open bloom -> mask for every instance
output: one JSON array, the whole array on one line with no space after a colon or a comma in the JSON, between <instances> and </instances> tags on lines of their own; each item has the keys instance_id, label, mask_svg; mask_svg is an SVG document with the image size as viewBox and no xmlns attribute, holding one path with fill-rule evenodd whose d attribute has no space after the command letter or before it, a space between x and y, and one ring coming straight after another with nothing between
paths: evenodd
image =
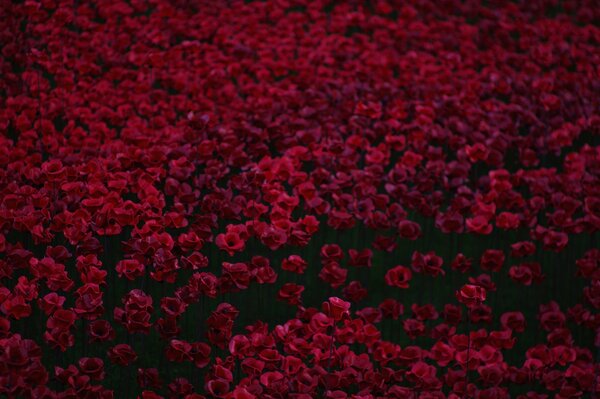
<instances>
[{"instance_id":1,"label":"open bloom","mask_svg":"<svg viewBox=\"0 0 600 399\"><path fill-rule=\"evenodd\" d=\"M396 266L386 272L385 279L386 284L393 287L402 288L409 288L409 282L412 278L412 273L410 269L404 266Z\"/></svg>"},{"instance_id":2,"label":"open bloom","mask_svg":"<svg viewBox=\"0 0 600 399\"><path fill-rule=\"evenodd\" d=\"M456 297L458 301L466 305L467 307L471 308L483 302L486 298L486 290L482 287L477 285L469 284L465 284L460 290L456 291Z\"/></svg>"}]
</instances>

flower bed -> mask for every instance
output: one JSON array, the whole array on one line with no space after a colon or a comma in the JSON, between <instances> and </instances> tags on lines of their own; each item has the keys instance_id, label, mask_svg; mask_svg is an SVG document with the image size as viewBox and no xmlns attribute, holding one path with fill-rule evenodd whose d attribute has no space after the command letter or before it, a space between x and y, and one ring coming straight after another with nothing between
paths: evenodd
<instances>
[{"instance_id":1,"label":"flower bed","mask_svg":"<svg viewBox=\"0 0 600 399\"><path fill-rule=\"evenodd\" d=\"M31 398L358 398L592 398L600 392L600 243L597 236L600 225L600 10L592 0L472 1L196 1L1 0L0 157L0 396Z\"/></svg>"}]
</instances>

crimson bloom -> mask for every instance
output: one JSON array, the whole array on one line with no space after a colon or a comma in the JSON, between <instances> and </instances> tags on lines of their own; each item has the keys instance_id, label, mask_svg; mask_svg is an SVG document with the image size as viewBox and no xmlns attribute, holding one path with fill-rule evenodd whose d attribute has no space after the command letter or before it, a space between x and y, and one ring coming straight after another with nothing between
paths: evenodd
<instances>
[{"instance_id":1,"label":"crimson bloom","mask_svg":"<svg viewBox=\"0 0 600 399\"><path fill-rule=\"evenodd\" d=\"M456 291L456 297L460 303L465 304L467 307L472 308L486 300L486 290L482 287L477 285L469 284L465 284L460 290Z\"/></svg>"},{"instance_id":2,"label":"crimson bloom","mask_svg":"<svg viewBox=\"0 0 600 399\"><path fill-rule=\"evenodd\" d=\"M412 274L411 270L406 267L402 266L396 266L386 272L385 281L387 285L399 288L409 288L409 283L412 278Z\"/></svg>"}]
</instances>

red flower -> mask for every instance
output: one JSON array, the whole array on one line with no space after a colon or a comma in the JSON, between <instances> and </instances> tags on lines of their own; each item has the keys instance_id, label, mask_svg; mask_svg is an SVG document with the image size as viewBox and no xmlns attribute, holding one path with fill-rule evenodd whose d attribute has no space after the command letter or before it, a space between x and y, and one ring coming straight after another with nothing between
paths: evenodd
<instances>
[{"instance_id":1,"label":"red flower","mask_svg":"<svg viewBox=\"0 0 600 399\"><path fill-rule=\"evenodd\" d=\"M491 224L489 224L489 219L482 215L477 215L472 218L466 219L466 225L468 231L484 235L490 234L493 228Z\"/></svg>"},{"instance_id":2,"label":"red flower","mask_svg":"<svg viewBox=\"0 0 600 399\"><path fill-rule=\"evenodd\" d=\"M187 306L184 302L177 298L169 297L163 297L160 302L161 304L161 311L168 316L176 317L182 314L185 310Z\"/></svg>"},{"instance_id":3,"label":"red flower","mask_svg":"<svg viewBox=\"0 0 600 399\"><path fill-rule=\"evenodd\" d=\"M383 301L379 306L379 310L380 309L384 317L391 318L395 320L404 313L404 307L401 303L394 299L388 298Z\"/></svg>"},{"instance_id":4,"label":"red flower","mask_svg":"<svg viewBox=\"0 0 600 399\"><path fill-rule=\"evenodd\" d=\"M481 274L475 278L473 277L469 277L468 279L470 284L480 286L486 290L486 292L492 292L496 291L496 285L488 274Z\"/></svg>"},{"instance_id":5,"label":"red flower","mask_svg":"<svg viewBox=\"0 0 600 399\"><path fill-rule=\"evenodd\" d=\"M416 319L407 319L403 321L402 325L405 332L411 339L415 339L420 336L424 335L426 331L426 325L421 321Z\"/></svg>"},{"instance_id":6,"label":"red flower","mask_svg":"<svg viewBox=\"0 0 600 399\"><path fill-rule=\"evenodd\" d=\"M253 271L253 275L260 284L266 284L264 283L274 284L277 279L277 274L273 268L269 266L264 266L258 268Z\"/></svg>"},{"instance_id":7,"label":"red flower","mask_svg":"<svg viewBox=\"0 0 600 399\"><path fill-rule=\"evenodd\" d=\"M138 383L142 389L143 388L151 387L155 389L160 389L162 382L159 376L158 370L155 368L141 369L140 367L137 371L137 377Z\"/></svg>"},{"instance_id":8,"label":"red flower","mask_svg":"<svg viewBox=\"0 0 600 399\"><path fill-rule=\"evenodd\" d=\"M137 359L137 355L134 351L129 345L125 344L119 344L109 349L108 354L111 361L116 364L122 366L127 366L136 361Z\"/></svg>"},{"instance_id":9,"label":"red flower","mask_svg":"<svg viewBox=\"0 0 600 399\"><path fill-rule=\"evenodd\" d=\"M461 271L459 272L464 273L470 270L472 265L472 260L461 253L458 253L454 259L451 263L451 268L454 270Z\"/></svg>"},{"instance_id":10,"label":"red flower","mask_svg":"<svg viewBox=\"0 0 600 399\"><path fill-rule=\"evenodd\" d=\"M424 321L429 320L433 320L438 319L439 315L435 308L432 304L428 304L420 306L414 303L411 307L413 313L413 317L419 320Z\"/></svg>"},{"instance_id":11,"label":"red flower","mask_svg":"<svg viewBox=\"0 0 600 399\"><path fill-rule=\"evenodd\" d=\"M46 324L48 328L53 329L57 328L63 330L67 330L73 326L77 318L76 313L70 310L61 309L57 309L48 319Z\"/></svg>"},{"instance_id":12,"label":"red flower","mask_svg":"<svg viewBox=\"0 0 600 399\"><path fill-rule=\"evenodd\" d=\"M282 286L277 295L277 298L282 301L286 302L291 305L299 305L301 302L301 295L305 288L304 286L291 283L287 283Z\"/></svg>"},{"instance_id":13,"label":"red flower","mask_svg":"<svg viewBox=\"0 0 600 399\"><path fill-rule=\"evenodd\" d=\"M411 263L412 270L418 273L423 273L428 274L434 277L441 275L445 275L445 271L442 269L443 259L436 255L434 251L431 251L425 254L415 251L412 256Z\"/></svg>"},{"instance_id":14,"label":"red flower","mask_svg":"<svg viewBox=\"0 0 600 399\"><path fill-rule=\"evenodd\" d=\"M24 297L20 295L12 295L3 301L0 305L0 310L6 315L14 318L18 320L27 317L31 315L31 307L26 301Z\"/></svg>"},{"instance_id":15,"label":"red flower","mask_svg":"<svg viewBox=\"0 0 600 399\"><path fill-rule=\"evenodd\" d=\"M453 347L442 342L438 341L434 345L431 349L430 354L431 358L437 362L439 366L443 367L447 366L450 362L454 360L454 356L455 350Z\"/></svg>"},{"instance_id":16,"label":"red flower","mask_svg":"<svg viewBox=\"0 0 600 399\"><path fill-rule=\"evenodd\" d=\"M436 377L436 370L434 366L429 365L422 361L419 361L412 365L411 369L407 372L406 376L407 380L414 383L418 387L425 389L433 389L441 387L441 383Z\"/></svg>"},{"instance_id":17,"label":"red flower","mask_svg":"<svg viewBox=\"0 0 600 399\"><path fill-rule=\"evenodd\" d=\"M371 250L367 248L359 251L355 249L349 249L349 256L350 258L348 262L349 266L362 267L372 267L372 258L373 254Z\"/></svg>"},{"instance_id":18,"label":"red flower","mask_svg":"<svg viewBox=\"0 0 600 399\"><path fill-rule=\"evenodd\" d=\"M462 233L464 229L464 217L459 213L455 211L451 211L444 213L440 212L436 217L435 226L444 233Z\"/></svg>"},{"instance_id":19,"label":"red flower","mask_svg":"<svg viewBox=\"0 0 600 399\"><path fill-rule=\"evenodd\" d=\"M319 273L319 278L328 283L334 288L342 286L346 280L348 274L348 270L340 267L338 263L334 261L332 261L325 264Z\"/></svg>"},{"instance_id":20,"label":"red flower","mask_svg":"<svg viewBox=\"0 0 600 399\"><path fill-rule=\"evenodd\" d=\"M279 248L284 245L287 241L288 237L284 230L273 226L268 226L260 236L261 241L271 250L275 250Z\"/></svg>"},{"instance_id":21,"label":"red flower","mask_svg":"<svg viewBox=\"0 0 600 399\"><path fill-rule=\"evenodd\" d=\"M288 258L284 259L281 266L283 270L284 270L300 274L304 273L308 265L306 261L297 255L290 255Z\"/></svg>"},{"instance_id":22,"label":"red flower","mask_svg":"<svg viewBox=\"0 0 600 399\"><path fill-rule=\"evenodd\" d=\"M114 339L116 335L116 333L109 322L105 320L93 320L88 326L88 333L90 336L90 342L102 342Z\"/></svg>"},{"instance_id":23,"label":"red flower","mask_svg":"<svg viewBox=\"0 0 600 399\"><path fill-rule=\"evenodd\" d=\"M343 290L344 296L351 301L358 302L366 298L368 294L367 288L364 288L360 281L351 281Z\"/></svg>"},{"instance_id":24,"label":"red flower","mask_svg":"<svg viewBox=\"0 0 600 399\"><path fill-rule=\"evenodd\" d=\"M191 361L192 359L191 354L192 346L187 342L180 340L172 339L167 347L165 351L165 355L169 361L176 362Z\"/></svg>"},{"instance_id":25,"label":"red flower","mask_svg":"<svg viewBox=\"0 0 600 399\"><path fill-rule=\"evenodd\" d=\"M203 368L207 366L210 362L211 347L207 344L202 342L195 342L191 344L192 348L191 349L190 354L194 363L197 368Z\"/></svg>"},{"instance_id":26,"label":"red flower","mask_svg":"<svg viewBox=\"0 0 600 399\"><path fill-rule=\"evenodd\" d=\"M460 307L460 306L455 305L451 304L446 304L444 307L443 316L445 321L450 324L453 325L459 324L461 320L462 316L462 311Z\"/></svg>"},{"instance_id":27,"label":"red flower","mask_svg":"<svg viewBox=\"0 0 600 399\"><path fill-rule=\"evenodd\" d=\"M349 316L349 311L351 304L339 298L335 297L330 297L328 301L322 304L322 308L323 312L336 321L340 321L345 317Z\"/></svg>"},{"instance_id":28,"label":"red flower","mask_svg":"<svg viewBox=\"0 0 600 399\"><path fill-rule=\"evenodd\" d=\"M245 243L237 232L229 232L225 234L220 234L216 236L215 243L218 248L227 252L231 256L236 252L242 251L245 247Z\"/></svg>"},{"instance_id":29,"label":"red flower","mask_svg":"<svg viewBox=\"0 0 600 399\"><path fill-rule=\"evenodd\" d=\"M124 276L129 280L134 280L135 278L143 276L145 269L143 264L134 259L129 259L127 260L123 260L117 263L116 270L120 277Z\"/></svg>"},{"instance_id":30,"label":"red flower","mask_svg":"<svg viewBox=\"0 0 600 399\"><path fill-rule=\"evenodd\" d=\"M76 293L77 297L74 310L78 314L87 319L93 320L100 316L104 311L103 302L102 297L103 293L97 284L87 283L77 289Z\"/></svg>"},{"instance_id":31,"label":"red flower","mask_svg":"<svg viewBox=\"0 0 600 399\"><path fill-rule=\"evenodd\" d=\"M47 294L42 298L38 299L39 306L43 311L47 315L49 315L59 308L63 308L62 307L66 299L66 298L53 292L48 294Z\"/></svg>"},{"instance_id":32,"label":"red flower","mask_svg":"<svg viewBox=\"0 0 600 399\"><path fill-rule=\"evenodd\" d=\"M534 243L529 241L521 241L511 245L511 256L517 258L525 257L534 254L536 250L536 247Z\"/></svg>"},{"instance_id":33,"label":"red flower","mask_svg":"<svg viewBox=\"0 0 600 399\"><path fill-rule=\"evenodd\" d=\"M421 230L420 225L416 223L408 220L404 220L399 223L398 228L399 235L404 238L411 240L416 240L421 234Z\"/></svg>"},{"instance_id":34,"label":"red flower","mask_svg":"<svg viewBox=\"0 0 600 399\"><path fill-rule=\"evenodd\" d=\"M406 267L402 266L396 266L386 272L385 278L386 284L393 287L402 288L409 288L409 282L412 278L412 274L411 270Z\"/></svg>"},{"instance_id":35,"label":"red flower","mask_svg":"<svg viewBox=\"0 0 600 399\"><path fill-rule=\"evenodd\" d=\"M496 226L501 229L506 230L517 229L521 223L519 218L516 214L508 212L501 212L496 218Z\"/></svg>"},{"instance_id":36,"label":"red flower","mask_svg":"<svg viewBox=\"0 0 600 399\"><path fill-rule=\"evenodd\" d=\"M323 263L326 264L332 261L340 262L343 257L343 253L341 247L336 244L327 244L322 246L320 253L321 257Z\"/></svg>"},{"instance_id":37,"label":"red flower","mask_svg":"<svg viewBox=\"0 0 600 399\"><path fill-rule=\"evenodd\" d=\"M95 358L83 357L78 362L79 367L83 374L88 376L94 380L100 380L104 379L105 375L104 366L104 362L99 358Z\"/></svg>"},{"instance_id":38,"label":"red flower","mask_svg":"<svg viewBox=\"0 0 600 399\"><path fill-rule=\"evenodd\" d=\"M237 289L247 289L250 283L250 279L251 277L249 272L248 267L245 263L233 263L223 262L222 266L223 272L224 286L231 286Z\"/></svg>"},{"instance_id":39,"label":"red flower","mask_svg":"<svg viewBox=\"0 0 600 399\"><path fill-rule=\"evenodd\" d=\"M505 256L502 250L490 249L486 249L483 253L480 260L480 264L483 270L487 270L496 272L500 271L503 264L505 260Z\"/></svg>"},{"instance_id":40,"label":"red flower","mask_svg":"<svg viewBox=\"0 0 600 399\"><path fill-rule=\"evenodd\" d=\"M230 388L229 382L221 379L217 379L213 380L209 380L206 384L205 389L212 395L219 398L225 397L225 395L229 392Z\"/></svg>"},{"instance_id":41,"label":"red flower","mask_svg":"<svg viewBox=\"0 0 600 399\"><path fill-rule=\"evenodd\" d=\"M467 307L472 308L482 302L486 299L486 293L485 289L479 286L470 284L465 284L460 290L456 291L456 297L458 301L466 305Z\"/></svg>"},{"instance_id":42,"label":"red flower","mask_svg":"<svg viewBox=\"0 0 600 399\"><path fill-rule=\"evenodd\" d=\"M543 280L545 276L541 273L541 265L536 262L528 262L513 266L509 270L509 275L511 279L527 286L532 284L534 282L539 283Z\"/></svg>"}]
</instances>

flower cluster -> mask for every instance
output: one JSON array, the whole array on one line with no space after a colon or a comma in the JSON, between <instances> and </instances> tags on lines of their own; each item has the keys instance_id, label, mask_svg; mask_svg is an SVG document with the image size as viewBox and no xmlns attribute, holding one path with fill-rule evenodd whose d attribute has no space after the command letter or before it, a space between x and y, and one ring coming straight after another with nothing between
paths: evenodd
<instances>
[{"instance_id":1,"label":"flower cluster","mask_svg":"<svg viewBox=\"0 0 600 399\"><path fill-rule=\"evenodd\" d=\"M593 0L468 1L314 0L241 1L120 0L0 0L0 396L12 398L181 398L268 399L491 398L580 398L600 395L600 245L597 238L600 225L600 9Z\"/></svg>"}]
</instances>

